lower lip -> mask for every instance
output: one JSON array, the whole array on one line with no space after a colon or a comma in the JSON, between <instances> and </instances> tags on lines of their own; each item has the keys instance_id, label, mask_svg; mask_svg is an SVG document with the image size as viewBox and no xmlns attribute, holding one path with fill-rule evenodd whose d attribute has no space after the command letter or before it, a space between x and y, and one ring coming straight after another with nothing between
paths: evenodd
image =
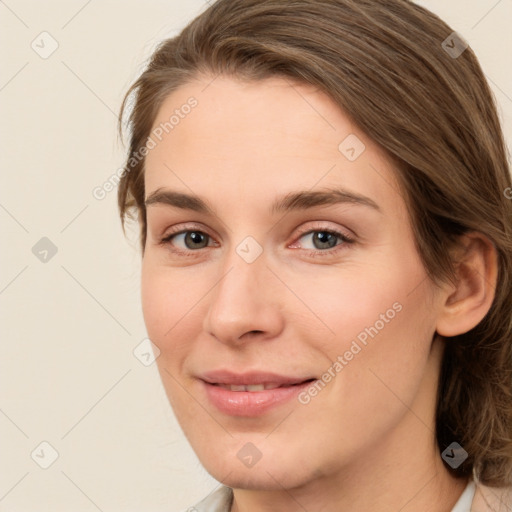
<instances>
[{"instance_id":1,"label":"lower lip","mask_svg":"<svg viewBox=\"0 0 512 512\"><path fill-rule=\"evenodd\" d=\"M291 386L277 388L261 391L248 392L246 391L234 391L202 381L207 395L210 401L222 412L231 416L259 416L272 409L289 401L296 396L303 390L313 384L314 381L311 381Z\"/></svg>"}]
</instances>

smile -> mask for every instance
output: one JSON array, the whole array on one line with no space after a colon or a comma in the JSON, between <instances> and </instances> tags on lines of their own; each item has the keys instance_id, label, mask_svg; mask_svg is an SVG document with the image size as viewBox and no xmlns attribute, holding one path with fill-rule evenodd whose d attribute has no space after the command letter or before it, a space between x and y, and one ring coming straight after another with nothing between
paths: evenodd
<instances>
[{"instance_id":1,"label":"smile","mask_svg":"<svg viewBox=\"0 0 512 512\"><path fill-rule=\"evenodd\" d=\"M240 374L236 374L226 371L217 371L207 373L201 376L200 381L207 398L210 403L221 412L230 416L259 416L290 401L302 390L309 386L316 379L310 377L300 378L283 376L274 374L255 372Z\"/></svg>"}]
</instances>

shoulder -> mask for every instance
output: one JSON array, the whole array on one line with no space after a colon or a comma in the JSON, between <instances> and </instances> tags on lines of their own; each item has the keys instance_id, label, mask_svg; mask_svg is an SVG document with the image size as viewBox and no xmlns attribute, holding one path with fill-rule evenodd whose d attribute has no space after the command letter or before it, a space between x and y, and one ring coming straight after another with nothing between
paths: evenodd
<instances>
[{"instance_id":1,"label":"shoulder","mask_svg":"<svg viewBox=\"0 0 512 512\"><path fill-rule=\"evenodd\" d=\"M477 482L473 503L471 508L471 512L510 512L512 509L512 487L500 488L490 487Z\"/></svg>"}]
</instances>

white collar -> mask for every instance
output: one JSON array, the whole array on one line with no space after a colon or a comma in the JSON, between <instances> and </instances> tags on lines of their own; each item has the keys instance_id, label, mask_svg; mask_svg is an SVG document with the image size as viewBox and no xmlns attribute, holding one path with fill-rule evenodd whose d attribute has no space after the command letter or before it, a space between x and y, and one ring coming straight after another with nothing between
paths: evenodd
<instances>
[{"instance_id":1,"label":"white collar","mask_svg":"<svg viewBox=\"0 0 512 512\"><path fill-rule=\"evenodd\" d=\"M476 486L474 481L475 480L471 479L457 502L451 511L452 512L470 512L474 498L476 490Z\"/></svg>"},{"instance_id":2,"label":"white collar","mask_svg":"<svg viewBox=\"0 0 512 512\"><path fill-rule=\"evenodd\" d=\"M233 494L230 488L222 486L194 507L194 510L198 512L229 512L232 504ZM473 479L471 479L454 507L452 508L451 512L470 512L476 489L475 483Z\"/></svg>"}]
</instances>

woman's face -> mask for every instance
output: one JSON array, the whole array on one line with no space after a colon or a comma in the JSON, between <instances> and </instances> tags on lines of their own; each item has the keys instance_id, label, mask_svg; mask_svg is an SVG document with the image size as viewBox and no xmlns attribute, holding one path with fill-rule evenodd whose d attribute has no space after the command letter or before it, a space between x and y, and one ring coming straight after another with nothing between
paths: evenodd
<instances>
[{"instance_id":1,"label":"woman's face","mask_svg":"<svg viewBox=\"0 0 512 512\"><path fill-rule=\"evenodd\" d=\"M223 77L208 77L183 86L168 97L158 113L146 161L147 237L142 269L143 312L149 336L162 352L156 361L167 394L179 422L203 465L215 478L233 487L277 489L297 487L316 480L386 460L391 463L407 450L411 457L434 449L433 422L440 351L431 347L442 299L427 277L413 240L409 219L391 165L383 151L355 126L322 92L278 78L248 84Z\"/></svg>"}]
</instances>

